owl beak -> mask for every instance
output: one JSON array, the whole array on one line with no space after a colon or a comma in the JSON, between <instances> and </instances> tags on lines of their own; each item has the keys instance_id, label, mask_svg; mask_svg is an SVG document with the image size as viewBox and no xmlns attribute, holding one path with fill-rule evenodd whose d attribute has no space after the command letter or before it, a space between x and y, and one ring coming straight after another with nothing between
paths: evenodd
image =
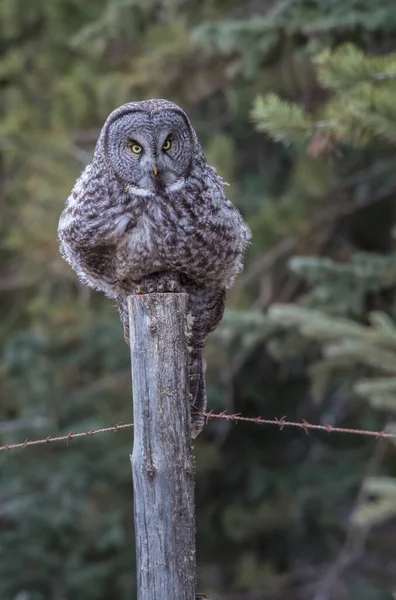
<instances>
[{"instance_id":1,"label":"owl beak","mask_svg":"<svg viewBox=\"0 0 396 600\"><path fill-rule=\"evenodd\" d=\"M155 176L157 176L159 171L158 168L159 167L154 167L153 170Z\"/></svg>"}]
</instances>

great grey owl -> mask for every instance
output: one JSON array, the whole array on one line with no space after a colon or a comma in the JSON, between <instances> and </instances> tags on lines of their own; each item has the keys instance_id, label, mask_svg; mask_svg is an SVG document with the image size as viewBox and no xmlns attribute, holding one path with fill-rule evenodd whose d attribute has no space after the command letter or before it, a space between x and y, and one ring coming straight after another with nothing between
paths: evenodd
<instances>
[{"instance_id":1,"label":"great grey owl","mask_svg":"<svg viewBox=\"0 0 396 600\"><path fill-rule=\"evenodd\" d=\"M154 99L123 105L109 115L100 134L91 164L86 167L72 190L60 219L58 232L62 255L76 272L83 283L102 291L117 303L127 343L130 339L126 296L134 293L167 292L185 291L189 295L188 308L191 318L189 382L192 411L192 437L196 437L203 427L204 418L194 413L205 411L206 397L203 351L208 333L214 330L222 319L225 302L225 290L231 286L236 274L242 269L242 256L251 233L236 208L226 197L223 190L224 182L213 167L207 163L192 125L182 109L170 101Z\"/></svg>"}]
</instances>

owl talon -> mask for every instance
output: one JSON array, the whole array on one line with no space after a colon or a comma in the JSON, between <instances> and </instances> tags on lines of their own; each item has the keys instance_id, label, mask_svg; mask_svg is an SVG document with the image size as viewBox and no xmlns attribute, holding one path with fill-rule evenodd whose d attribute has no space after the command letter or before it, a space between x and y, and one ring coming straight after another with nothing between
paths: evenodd
<instances>
[{"instance_id":1,"label":"owl talon","mask_svg":"<svg viewBox=\"0 0 396 600\"><path fill-rule=\"evenodd\" d=\"M135 288L135 294L142 294L174 292L178 292L182 291L180 280L180 276L178 273L168 272L162 272L149 275L141 279Z\"/></svg>"},{"instance_id":2,"label":"owl talon","mask_svg":"<svg viewBox=\"0 0 396 600\"><path fill-rule=\"evenodd\" d=\"M157 290L157 286L156 286L155 282L152 281L147 284L147 293L155 293Z\"/></svg>"},{"instance_id":3,"label":"owl talon","mask_svg":"<svg viewBox=\"0 0 396 600\"><path fill-rule=\"evenodd\" d=\"M143 284L139 283L141 284L136 285L135 292L138 295L143 295L149 293L150 293L149 287L147 284Z\"/></svg>"},{"instance_id":4,"label":"owl talon","mask_svg":"<svg viewBox=\"0 0 396 600\"><path fill-rule=\"evenodd\" d=\"M157 291L157 287L156 282L152 281L147 278L143 278L145 279L143 280L136 285L135 292L136 294L141 295L145 294L154 293Z\"/></svg>"},{"instance_id":5,"label":"owl talon","mask_svg":"<svg viewBox=\"0 0 396 600\"><path fill-rule=\"evenodd\" d=\"M162 293L166 291L166 286L165 282L160 280L158 284L158 292L160 292Z\"/></svg>"},{"instance_id":6,"label":"owl talon","mask_svg":"<svg viewBox=\"0 0 396 600\"><path fill-rule=\"evenodd\" d=\"M180 292L182 289L180 284L181 283L174 280L171 280L169 283L169 291L172 292Z\"/></svg>"}]
</instances>

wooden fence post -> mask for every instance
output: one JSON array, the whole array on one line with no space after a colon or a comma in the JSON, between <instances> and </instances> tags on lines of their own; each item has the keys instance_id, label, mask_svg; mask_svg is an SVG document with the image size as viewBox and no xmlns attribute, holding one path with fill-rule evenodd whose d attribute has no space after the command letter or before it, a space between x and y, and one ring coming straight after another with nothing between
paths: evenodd
<instances>
[{"instance_id":1,"label":"wooden fence post","mask_svg":"<svg viewBox=\"0 0 396 600\"><path fill-rule=\"evenodd\" d=\"M129 297L129 305L134 417L134 444L131 459L133 476L137 571L138 600L195 600L196 568L195 539L194 468L191 446L190 429L190 410L188 398L186 327L187 294L155 293Z\"/></svg>"}]
</instances>

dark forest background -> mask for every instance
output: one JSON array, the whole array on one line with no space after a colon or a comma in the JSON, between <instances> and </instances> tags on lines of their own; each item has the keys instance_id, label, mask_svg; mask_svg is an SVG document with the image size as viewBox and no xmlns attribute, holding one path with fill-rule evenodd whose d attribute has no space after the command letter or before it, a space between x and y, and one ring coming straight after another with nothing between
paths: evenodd
<instances>
[{"instance_id":1,"label":"dark forest background","mask_svg":"<svg viewBox=\"0 0 396 600\"><path fill-rule=\"evenodd\" d=\"M245 270L228 296L228 309L223 323L207 347L209 407L250 416L282 417L344 427L396 430L393 420L396 409L396 6L394 0L99 0L91 3L74 0L0 0L0 444L132 421L129 354L114 305L101 295L80 286L74 274L59 255L56 232L59 215L76 178L89 161L105 116L126 101L162 96L178 103L190 114L208 159L231 185L229 194L253 229L253 242L247 254ZM396 449L392 443L363 437L301 431L212 420L195 443L199 589L219 600L391 600L396 597ZM131 475L129 461L133 431L126 431L0 454L0 599L7 600L127 600L136 599Z\"/></svg>"}]
</instances>

